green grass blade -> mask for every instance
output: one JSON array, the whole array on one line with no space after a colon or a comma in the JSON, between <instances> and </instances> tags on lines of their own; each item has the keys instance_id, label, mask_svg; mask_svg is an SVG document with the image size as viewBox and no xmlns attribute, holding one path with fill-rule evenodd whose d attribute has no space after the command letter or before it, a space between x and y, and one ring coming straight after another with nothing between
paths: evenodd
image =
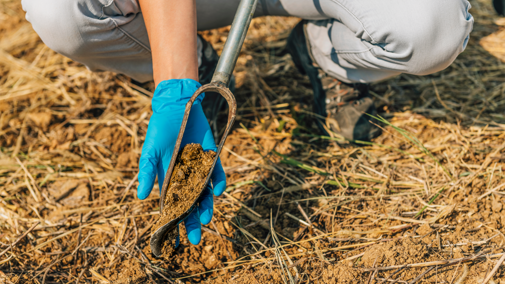
<instances>
[{"instance_id":1,"label":"green grass blade","mask_svg":"<svg viewBox=\"0 0 505 284\"><path fill-rule=\"evenodd\" d=\"M298 167L308 171L316 173L325 176L330 175L328 172L320 170L308 165L291 158L279 153L275 151L272 151L274 154L282 158L281 163L282 163Z\"/></svg>"},{"instance_id":2,"label":"green grass blade","mask_svg":"<svg viewBox=\"0 0 505 284\"><path fill-rule=\"evenodd\" d=\"M453 177L447 169L447 168L443 166L437 158L435 158L431 152L415 137L411 135L411 133L406 130L400 128L395 126L389 122L389 121L378 115L378 116L367 114L369 116L391 127L403 136L409 141L412 143L419 149L427 155L435 162L440 166L449 177L453 181Z\"/></svg>"},{"instance_id":3,"label":"green grass blade","mask_svg":"<svg viewBox=\"0 0 505 284\"><path fill-rule=\"evenodd\" d=\"M443 187L428 203L428 204L423 207L414 217L414 219L420 216L428 206L432 204L436 199L445 189L445 187Z\"/></svg>"}]
</instances>

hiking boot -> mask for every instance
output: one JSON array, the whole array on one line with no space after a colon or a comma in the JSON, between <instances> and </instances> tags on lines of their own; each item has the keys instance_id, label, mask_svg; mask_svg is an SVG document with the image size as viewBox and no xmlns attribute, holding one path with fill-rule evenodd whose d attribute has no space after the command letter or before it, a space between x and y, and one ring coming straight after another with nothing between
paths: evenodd
<instances>
[{"instance_id":1,"label":"hiking boot","mask_svg":"<svg viewBox=\"0 0 505 284\"><path fill-rule=\"evenodd\" d=\"M306 35L306 20L303 20L297 24L288 37L286 49L291 56L295 65L300 72L307 75L311 83L314 95L314 113L317 114L317 123L320 129L327 135L327 128L349 140L370 140L381 133L380 128L370 122L371 117L366 114L376 115L377 113L374 103L368 91L368 84L359 83L349 84L341 82L327 75L314 61Z\"/></svg>"},{"instance_id":2,"label":"hiking boot","mask_svg":"<svg viewBox=\"0 0 505 284\"><path fill-rule=\"evenodd\" d=\"M202 59L198 69L199 73L199 82L203 85L210 83L219 60L219 56L210 43L204 40L202 36L198 35L198 36L203 48L198 47L199 53L201 49L202 55L198 57ZM206 92L204 100L202 102L202 108L209 122L209 124L214 134L216 141L219 141L217 136L218 132L217 122L216 124L218 114L227 104L225 99L219 93L211 92ZM235 87L235 78L233 75L230 79L229 88L233 94Z\"/></svg>"}]
</instances>

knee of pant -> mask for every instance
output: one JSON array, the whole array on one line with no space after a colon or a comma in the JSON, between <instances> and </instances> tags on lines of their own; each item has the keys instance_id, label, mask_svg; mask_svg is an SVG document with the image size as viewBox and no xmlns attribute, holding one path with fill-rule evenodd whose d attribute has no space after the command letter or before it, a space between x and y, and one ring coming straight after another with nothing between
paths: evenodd
<instances>
[{"instance_id":1,"label":"knee of pant","mask_svg":"<svg viewBox=\"0 0 505 284\"><path fill-rule=\"evenodd\" d=\"M431 13L419 13L423 16L414 16L405 18L404 25L400 25L396 24L388 36L392 41L384 46L388 54L388 60L396 61L401 72L418 75L425 75L437 72L447 68L466 47L473 24L473 17L467 12L471 5L465 0L447 0L445 6L449 7L440 7L441 2L436 0L436 5L432 9L424 8Z\"/></svg>"},{"instance_id":2,"label":"knee of pant","mask_svg":"<svg viewBox=\"0 0 505 284\"><path fill-rule=\"evenodd\" d=\"M76 13L75 8L68 4L75 1L59 0L42 1L36 0L22 0L22 4L23 8L26 13L26 19L31 23L33 28L42 40L48 47L57 52L73 59L81 57L87 52L86 43L83 39L83 30L78 23L80 17L84 17L83 14Z\"/></svg>"}]
</instances>

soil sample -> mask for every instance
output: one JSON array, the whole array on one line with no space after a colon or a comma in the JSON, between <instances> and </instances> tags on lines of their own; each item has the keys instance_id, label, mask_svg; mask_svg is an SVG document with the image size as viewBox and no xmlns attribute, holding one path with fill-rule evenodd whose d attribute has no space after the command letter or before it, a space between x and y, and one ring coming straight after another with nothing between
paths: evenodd
<instances>
[{"instance_id":1,"label":"soil sample","mask_svg":"<svg viewBox=\"0 0 505 284\"><path fill-rule=\"evenodd\" d=\"M204 152L200 144L187 144L180 152L177 158L175 165L166 194L164 202L164 208L157 222L152 229L152 233L165 224L186 212L192 206L202 190L204 183L209 172L216 154L215 152L211 151ZM176 237L178 233L176 228L174 231L167 233L162 250L164 259L170 257L175 248Z\"/></svg>"}]
</instances>

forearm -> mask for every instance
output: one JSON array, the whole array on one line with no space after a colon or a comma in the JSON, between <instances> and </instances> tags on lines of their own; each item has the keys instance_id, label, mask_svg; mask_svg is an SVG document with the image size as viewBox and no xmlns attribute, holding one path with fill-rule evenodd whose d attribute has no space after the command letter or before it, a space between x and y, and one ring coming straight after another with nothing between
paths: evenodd
<instances>
[{"instance_id":1,"label":"forearm","mask_svg":"<svg viewBox=\"0 0 505 284\"><path fill-rule=\"evenodd\" d=\"M141 7L149 38L151 48L153 65L153 74L155 85L164 80L190 78L198 81L197 35L196 12L196 7L195 0L139 0Z\"/></svg>"}]
</instances>

